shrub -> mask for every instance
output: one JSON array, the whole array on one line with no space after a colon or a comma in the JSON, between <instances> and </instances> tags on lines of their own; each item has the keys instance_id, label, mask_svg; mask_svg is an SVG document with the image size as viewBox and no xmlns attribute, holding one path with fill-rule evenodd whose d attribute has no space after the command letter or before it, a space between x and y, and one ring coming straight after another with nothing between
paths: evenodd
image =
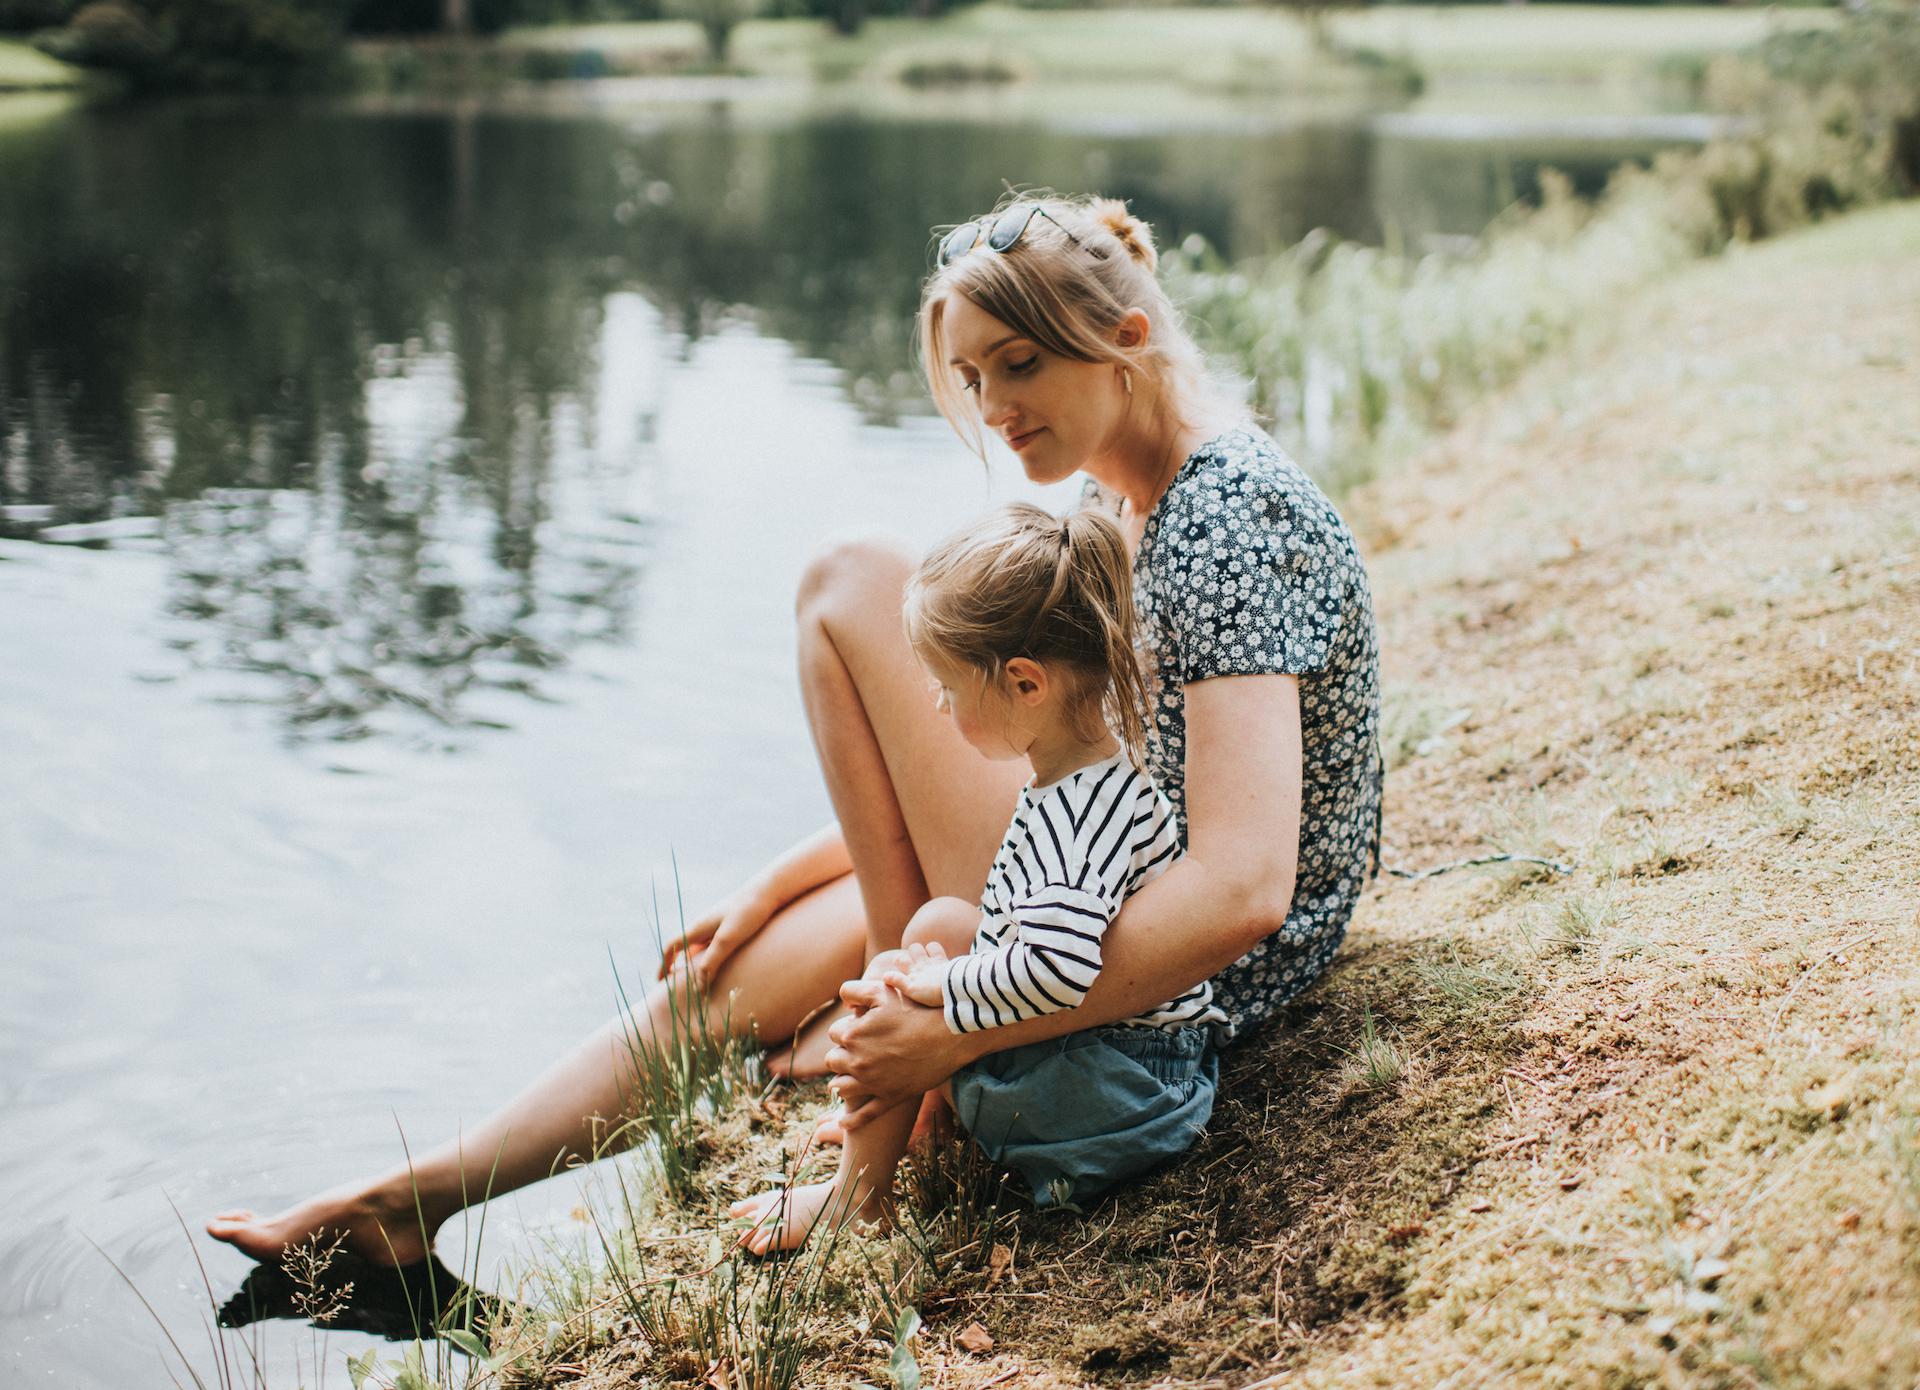
<instances>
[{"instance_id":1,"label":"shrub","mask_svg":"<svg viewBox=\"0 0 1920 1390\"><path fill-rule=\"evenodd\" d=\"M75 0L0 0L0 32L27 32L62 25L76 8Z\"/></svg>"}]
</instances>

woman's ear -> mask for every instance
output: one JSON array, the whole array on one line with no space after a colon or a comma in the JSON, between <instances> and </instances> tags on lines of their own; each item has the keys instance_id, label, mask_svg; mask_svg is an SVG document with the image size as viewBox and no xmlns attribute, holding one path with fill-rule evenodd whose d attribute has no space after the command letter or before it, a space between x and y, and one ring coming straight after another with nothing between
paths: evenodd
<instances>
[{"instance_id":1,"label":"woman's ear","mask_svg":"<svg viewBox=\"0 0 1920 1390\"><path fill-rule=\"evenodd\" d=\"M1026 657L1016 657L1006 663L1003 673L1006 691L1010 699L1017 703L1031 705L1044 701L1049 687L1049 680L1045 667Z\"/></svg>"},{"instance_id":2,"label":"woman's ear","mask_svg":"<svg viewBox=\"0 0 1920 1390\"><path fill-rule=\"evenodd\" d=\"M1125 313L1114 330L1114 340L1119 347L1130 350L1137 350L1146 346L1151 336L1151 320L1144 310L1133 307Z\"/></svg>"}]
</instances>

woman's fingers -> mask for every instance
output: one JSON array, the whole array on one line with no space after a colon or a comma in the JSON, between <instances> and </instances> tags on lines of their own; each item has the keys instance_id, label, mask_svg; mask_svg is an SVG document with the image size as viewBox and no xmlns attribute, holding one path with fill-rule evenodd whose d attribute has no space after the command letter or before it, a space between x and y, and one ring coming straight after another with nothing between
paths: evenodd
<instances>
[{"instance_id":1,"label":"woman's fingers","mask_svg":"<svg viewBox=\"0 0 1920 1390\"><path fill-rule=\"evenodd\" d=\"M885 987L882 982L862 979L855 979L844 982L840 990L840 997L844 1003L857 1009L871 1009L883 1002Z\"/></svg>"},{"instance_id":2,"label":"woman's fingers","mask_svg":"<svg viewBox=\"0 0 1920 1390\"><path fill-rule=\"evenodd\" d=\"M665 981L678 959L692 956L713 937L721 922L721 914L715 911L706 914L664 944L657 978Z\"/></svg>"}]
</instances>

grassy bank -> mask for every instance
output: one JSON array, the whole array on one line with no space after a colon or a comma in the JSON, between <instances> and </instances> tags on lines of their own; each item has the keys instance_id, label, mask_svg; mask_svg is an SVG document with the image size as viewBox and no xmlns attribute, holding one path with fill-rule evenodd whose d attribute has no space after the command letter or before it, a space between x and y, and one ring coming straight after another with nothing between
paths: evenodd
<instances>
[{"instance_id":1,"label":"grassy bank","mask_svg":"<svg viewBox=\"0 0 1920 1390\"><path fill-rule=\"evenodd\" d=\"M1377 70L1331 63L1313 48L1301 23L1281 11L1251 8L1054 11L1014 9L990 4L966 8L936 20L874 19L851 38L838 37L816 20L760 20L741 24L734 35L732 61L748 73L804 79L886 78L941 70L1042 81L1163 81L1186 85L1317 91L1377 79ZM1818 27L1832 22L1822 10L1749 12L1721 9L1556 6L1527 10L1405 6L1333 18L1330 30L1342 48L1362 49L1433 76L1524 73L1530 80L1604 77L1649 72L1664 59L1709 57L1750 45L1781 26ZM704 52L698 29L689 23L564 26L513 31L501 38L504 48L547 54L557 76L573 61L579 73L658 73L698 66Z\"/></svg>"},{"instance_id":2,"label":"grassy bank","mask_svg":"<svg viewBox=\"0 0 1920 1390\"><path fill-rule=\"evenodd\" d=\"M80 87L86 77L81 70L41 53L27 44L16 40L0 38L0 93L23 91L51 90Z\"/></svg>"}]
</instances>

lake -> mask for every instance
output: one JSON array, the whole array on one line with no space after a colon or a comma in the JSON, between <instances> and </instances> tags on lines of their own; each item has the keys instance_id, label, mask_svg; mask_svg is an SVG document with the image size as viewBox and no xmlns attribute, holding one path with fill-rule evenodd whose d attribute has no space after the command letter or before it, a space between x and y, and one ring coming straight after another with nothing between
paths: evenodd
<instances>
[{"instance_id":1,"label":"lake","mask_svg":"<svg viewBox=\"0 0 1920 1390\"><path fill-rule=\"evenodd\" d=\"M671 930L677 893L695 910L828 814L790 673L790 598L805 558L832 535L886 529L920 545L993 500L1032 494L1005 459L989 475L928 411L908 343L932 228L989 208L1007 181L1126 196L1169 246L1199 236L1229 257L1277 249L1315 228L1418 248L1470 238L1553 162L1592 190L1616 161L1701 133L1697 119L1634 110L1521 121L1469 111L1322 111L1169 96L1155 104L992 92L862 104L750 84L631 84L438 103L198 102L95 107L0 99L0 1235L0 1376L10 1385L163 1385L162 1334L112 1269L117 1264L207 1371L196 1244L218 1298L234 1291L247 1262L191 1232L220 1205L276 1206L471 1123L606 1013L655 960L655 902ZM549 1241L580 1241L578 1180L566 1176L499 1204L482 1262L490 1280ZM248 1333L269 1385L310 1383L367 1340L280 1321Z\"/></svg>"}]
</instances>

